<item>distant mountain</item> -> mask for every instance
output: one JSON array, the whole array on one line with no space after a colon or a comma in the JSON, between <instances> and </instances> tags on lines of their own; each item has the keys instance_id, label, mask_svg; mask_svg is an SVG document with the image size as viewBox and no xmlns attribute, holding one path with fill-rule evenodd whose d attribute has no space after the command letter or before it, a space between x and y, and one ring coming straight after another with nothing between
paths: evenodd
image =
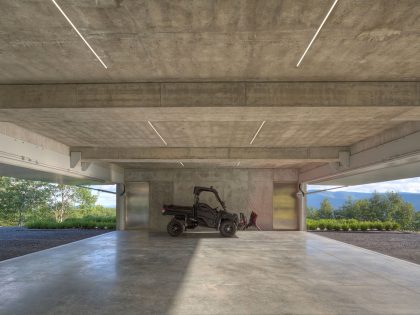
<instances>
[{"instance_id":1,"label":"distant mountain","mask_svg":"<svg viewBox=\"0 0 420 315\"><path fill-rule=\"evenodd\" d=\"M328 198L333 207L337 209L341 207L350 195L353 200L368 199L373 195L370 193L348 192L340 191L335 192L333 191L327 191L323 192L312 194L307 195L307 205L312 207L319 208L321 203L324 198ZM399 193L404 200L408 202L412 203L416 211L420 211L420 194L412 193L406 193L402 192L404 193Z\"/></svg>"}]
</instances>

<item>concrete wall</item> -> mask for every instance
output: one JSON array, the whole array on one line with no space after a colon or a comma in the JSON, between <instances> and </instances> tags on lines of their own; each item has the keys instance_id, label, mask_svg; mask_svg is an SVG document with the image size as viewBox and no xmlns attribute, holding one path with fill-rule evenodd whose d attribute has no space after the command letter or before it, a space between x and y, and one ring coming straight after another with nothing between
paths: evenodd
<instances>
[{"instance_id":1,"label":"concrete wall","mask_svg":"<svg viewBox=\"0 0 420 315\"><path fill-rule=\"evenodd\" d=\"M155 231L165 231L169 218L161 216L161 204L168 203L192 205L193 201L193 186L212 186L216 188L229 209L236 213L243 212L248 216L253 209L259 214L258 223L263 230L272 230L273 192L273 182L297 182L298 174L296 170L292 169L170 169L163 170L125 170L125 182L145 181L150 183L150 230Z\"/></svg>"}]
</instances>

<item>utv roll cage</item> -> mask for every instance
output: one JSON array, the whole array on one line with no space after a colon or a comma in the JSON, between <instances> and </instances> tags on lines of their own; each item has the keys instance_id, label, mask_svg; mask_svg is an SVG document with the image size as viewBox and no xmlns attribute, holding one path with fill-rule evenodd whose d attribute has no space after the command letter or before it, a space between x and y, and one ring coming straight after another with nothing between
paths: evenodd
<instances>
[{"instance_id":1,"label":"utv roll cage","mask_svg":"<svg viewBox=\"0 0 420 315\"><path fill-rule=\"evenodd\" d=\"M208 187L195 186L193 191L194 197L194 216L196 219L196 212L199 201L199 197L202 192L204 192L204 191L213 193L218 201L222 207L223 210L227 212L225 204L221 199L216 189L214 189L211 185L209 189Z\"/></svg>"}]
</instances>

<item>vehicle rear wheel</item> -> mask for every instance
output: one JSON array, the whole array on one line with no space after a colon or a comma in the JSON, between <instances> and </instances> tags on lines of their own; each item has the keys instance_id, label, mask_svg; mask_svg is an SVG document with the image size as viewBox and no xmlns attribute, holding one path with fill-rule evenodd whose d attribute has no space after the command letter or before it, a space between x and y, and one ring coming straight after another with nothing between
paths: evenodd
<instances>
[{"instance_id":1,"label":"vehicle rear wheel","mask_svg":"<svg viewBox=\"0 0 420 315\"><path fill-rule=\"evenodd\" d=\"M167 230L168 234L174 237L176 237L182 234L184 230L184 225L179 221L175 219L174 219L170 221L167 226Z\"/></svg>"},{"instance_id":2,"label":"vehicle rear wheel","mask_svg":"<svg viewBox=\"0 0 420 315\"><path fill-rule=\"evenodd\" d=\"M226 220L222 222L220 226L220 232L222 236L227 237L231 237L235 235L237 228L236 224L232 221L230 220Z\"/></svg>"}]
</instances>

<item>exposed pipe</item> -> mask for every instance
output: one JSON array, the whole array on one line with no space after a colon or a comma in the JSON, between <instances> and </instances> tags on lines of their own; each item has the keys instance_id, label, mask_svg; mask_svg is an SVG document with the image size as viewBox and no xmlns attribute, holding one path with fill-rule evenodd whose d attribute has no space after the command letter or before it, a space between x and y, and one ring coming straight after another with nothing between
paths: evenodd
<instances>
[{"instance_id":1,"label":"exposed pipe","mask_svg":"<svg viewBox=\"0 0 420 315\"><path fill-rule=\"evenodd\" d=\"M78 187L84 188L97 191L106 193L115 194L117 193L115 192L114 192L106 190L95 188L87 186L79 185L75 185ZM124 186L124 193L125 191L125 184Z\"/></svg>"},{"instance_id":2,"label":"exposed pipe","mask_svg":"<svg viewBox=\"0 0 420 315\"><path fill-rule=\"evenodd\" d=\"M347 187L349 186L347 185L343 186L340 186L326 189L314 191L308 192L305 194L313 194L322 192L329 191L342 188Z\"/></svg>"}]
</instances>

